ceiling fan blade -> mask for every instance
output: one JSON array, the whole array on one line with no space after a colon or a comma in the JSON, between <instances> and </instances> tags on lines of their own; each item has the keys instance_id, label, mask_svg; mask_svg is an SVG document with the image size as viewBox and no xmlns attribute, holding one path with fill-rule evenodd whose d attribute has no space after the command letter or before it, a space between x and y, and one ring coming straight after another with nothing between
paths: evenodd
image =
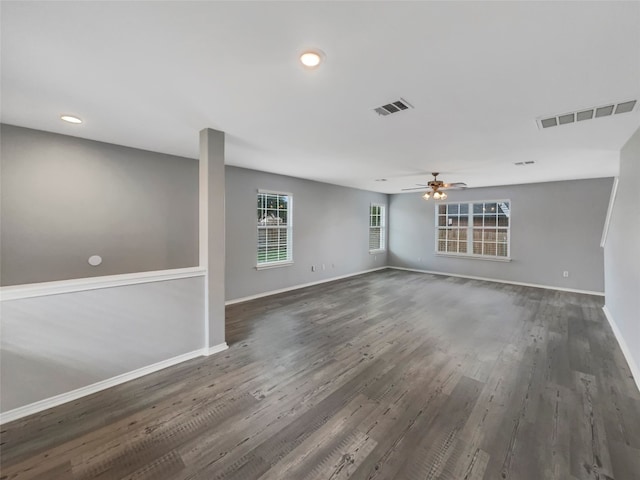
<instances>
[{"instance_id":1,"label":"ceiling fan blade","mask_svg":"<svg viewBox=\"0 0 640 480\"><path fill-rule=\"evenodd\" d=\"M432 180L424 184L415 184L419 186L415 188L405 188L400 191L423 190L428 189L432 191L439 190L459 190L467 188L467 184L463 182L447 183L442 183L436 180Z\"/></svg>"},{"instance_id":2,"label":"ceiling fan blade","mask_svg":"<svg viewBox=\"0 0 640 480\"><path fill-rule=\"evenodd\" d=\"M441 189L463 189L467 188L467 187L466 183L462 182L457 182L453 183L449 183L445 184L444 185Z\"/></svg>"},{"instance_id":3,"label":"ceiling fan blade","mask_svg":"<svg viewBox=\"0 0 640 480\"><path fill-rule=\"evenodd\" d=\"M418 187L413 188L409 188L401 189L402 191L413 190L419 190L423 189L430 188L429 185L425 184L414 184Z\"/></svg>"}]
</instances>

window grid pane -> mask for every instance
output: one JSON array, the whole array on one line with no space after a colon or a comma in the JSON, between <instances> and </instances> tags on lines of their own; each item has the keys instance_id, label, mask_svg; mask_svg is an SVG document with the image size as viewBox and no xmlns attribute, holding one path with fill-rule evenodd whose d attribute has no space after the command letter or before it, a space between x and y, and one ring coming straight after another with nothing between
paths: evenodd
<instances>
[{"instance_id":1,"label":"window grid pane","mask_svg":"<svg viewBox=\"0 0 640 480\"><path fill-rule=\"evenodd\" d=\"M370 205L369 222L369 251L385 250L385 205Z\"/></svg>"},{"instance_id":2,"label":"window grid pane","mask_svg":"<svg viewBox=\"0 0 640 480\"><path fill-rule=\"evenodd\" d=\"M291 245L290 196L285 194L267 193L258 193L257 198L257 265L292 260Z\"/></svg>"},{"instance_id":3,"label":"window grid pane","mask_svg":"<svg viewBox=\"0 0 640 480\"><path fill-rule=\"evenodd\" d=\"M437 252L444 253L467 253L467 247L468 204L440 204L436 206L437 216Z\"/></svg>"},{"instance_id":4,"label":"window grid pane","mask_svg":"<svg viewBox=\"0 0 640 480\"><path fill-rule=\"evenodd\" d=\"M436 251L440 253L458 253L496 257L509 257L510 229L510 201L494 201L492 202L478 202L436 205Z\"/></svg>"}]
</instances>

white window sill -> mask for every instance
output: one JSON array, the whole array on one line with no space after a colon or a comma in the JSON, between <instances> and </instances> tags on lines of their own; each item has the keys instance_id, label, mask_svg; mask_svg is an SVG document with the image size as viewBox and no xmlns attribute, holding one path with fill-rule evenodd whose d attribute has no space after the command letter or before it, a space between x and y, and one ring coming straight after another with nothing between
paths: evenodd
<instances>
[{"instance_id":1,"label":"white window sill","mask_svg":"<svg viewBox=\"0 0 640 480\"><path fill-rule=\"evenodd\" d=\"M435 256L452 258L465 259L479 260L499 262L511 262L511 257L494 257L478 255L453 254L439 253L435 253Z\"/></svg>"},{"instance_id":2,"label":"white window sill","mask_svg":"<svg viewBox=\"0 0 640 480\"><path fill-rule=\"evenodd\" d=\"M283 261L281 262L275 262L259 264L254 267L258 270L261 270L275 268L277 268L291 266L295 263L292 261Z\"/></svg>"},{"instance_id":3,"label":"white window sill","mask_svg":"<svg viewBox=\"0 0 640 480\"><path fill-rule=\"evenodd\" d=\"M386 251L386 249L379 249L377 250L369 250L369 254L371 255L375 255L383 253L387 252Z\"/></svg>"}]
</instances>

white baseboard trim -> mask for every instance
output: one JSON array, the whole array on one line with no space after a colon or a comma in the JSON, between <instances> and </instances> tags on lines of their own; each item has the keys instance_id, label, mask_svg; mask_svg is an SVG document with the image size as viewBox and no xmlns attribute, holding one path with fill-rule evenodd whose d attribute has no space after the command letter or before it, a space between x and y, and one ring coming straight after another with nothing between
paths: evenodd
<instances>
[{"instance_id":1,"label":"white baseboard trim","mask_svg":"<svg viewBox=\"0 0 640 480\"><path fill-rule=\"evenodd\" d=\"M640 392L640 367L636 364L629 348L623 336L606 305L602 309L604 314L608 321L624 356L630 369L637 387Z\"/></svg>"},{"instance_id":2,"label":"white baseboard trim","mask_svg":"<svg viewBox=\"0 0 640 480\"><path fill-rule=\"evenodd\" d=\"M0 414L0 424L4 424L32 414L34 414L65 403L93 394L111 387L121 384L198 357L205 355L210 355L224 350L229 347L224 343L210 348L207 350L200 349L158 362L96 383L67 392L1 413Z\"/></svg>"},{"instance_id":3,"label":"white baseboard trim","mask_svg":"<svg viewBox=\"0 0 640 480\"><path fill-rule=\"evenodd\" d=\"M239 298L225 301L225 305L229 305L239 303L264 297L295 290L324 283L326 283L338 280L363 274L386 269L391 267L384 266L371 269L325 279L313 282L306 283L280 289L264 292L257 294Z\"/></svg>"},{"instance_id":4,"label":"white baseboard trim","mask_svg":"<svg viewBox=\"0 0 640 480\"><path fill-rule=\"evenodd\" d=\"M209 356L220 352L225 350L229 348L228 344L225 342L222 343L214 346L207 349L207 348L204 349L203 354L205 356Z\"/></svg>"},{"instance_id":5,"label":"white baseboard trim","mask_svg":"<svg viewBox=\"0 0 640 480\"><path fill-rule=\"evenodd\" d=\"M604 292L591 291L585 290L567 288L552 286L512 281L482 277L473 276L426 270L393 266L389 266L386 268L423 273L435 275L456 277L484 281L488 281L492 282L539 288L583 294L601 296L605 296Z\"/></svg>"}]
</instances>

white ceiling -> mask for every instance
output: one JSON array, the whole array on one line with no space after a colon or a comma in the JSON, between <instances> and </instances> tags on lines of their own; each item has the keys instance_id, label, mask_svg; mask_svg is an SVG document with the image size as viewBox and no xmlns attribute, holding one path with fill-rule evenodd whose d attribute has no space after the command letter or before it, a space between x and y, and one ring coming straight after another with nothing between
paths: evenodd
<instances>
[{"instance_id":1,"label":"white ceiling","mask_svg":"<svg viewBox=\"0 0 640 480\"><path fill-rule=\"evenodd\" d=\"M198 130L208 127L227 132L227 164L389 193L426 181L428 172L440 170L443 181L465 181L471 187L617 175L619 150L640 125L639 111L539 131L535 118L640 97L640 2L77 2L1 2L2 122L188 157L198 158ZM319 69L307 72L298 62L298 55L308 47L323 49L327 59ZM415 109L382 118L371 109L401 97L413 104ZM62 112L82 116L84 124L76 126L59 121ZM537 163L526 167L512 165L529 159Z\"/></svg>"}]
</instances>

